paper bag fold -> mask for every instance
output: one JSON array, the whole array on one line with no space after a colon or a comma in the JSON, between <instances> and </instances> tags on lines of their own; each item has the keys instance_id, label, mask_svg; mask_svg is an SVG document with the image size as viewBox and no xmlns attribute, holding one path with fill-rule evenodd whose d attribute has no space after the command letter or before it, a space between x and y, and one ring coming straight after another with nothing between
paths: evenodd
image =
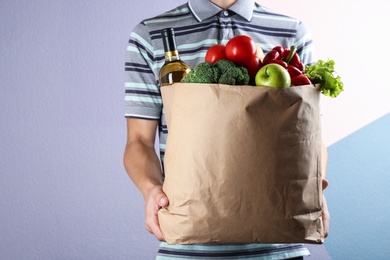
<instances>
[{"instance_id":1,"label":"paper bag fold","mask_svg":"<svg viewBox=\"0 0 390 260\"><path fill-rule=\"evenodd\" d=\"M169 199L169 206L160 210L158 214L160 226L167 242L173 244L223 243L323 243L323 236L321 214L321 134L319 108L319 90L312 85L282 89L277 89L248 86L234 86L211 84L183 84L179 83L161 89L169 133L164 161L165 179L163 188Z\"/></svg>"}]
</instances>

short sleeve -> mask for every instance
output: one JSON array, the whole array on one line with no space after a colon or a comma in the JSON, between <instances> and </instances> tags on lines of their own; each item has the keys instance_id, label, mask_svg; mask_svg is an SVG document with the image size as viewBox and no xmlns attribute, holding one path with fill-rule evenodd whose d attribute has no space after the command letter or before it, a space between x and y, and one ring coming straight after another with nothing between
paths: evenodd
<instances>
[{"instance_id":1,"label":"short sleeve","mask_svg":"<svg viewBox=\"0 0 390 260\"><path fill-rule=\"evenodd\" d=\"M294 44L293 45L297 47L297 51L299 55L302 62L306 65L307 65L311 64L315 62L314 47L314 45L312 35L306 26L301 22L300 21L297 25L297 33Z\"/></svg>"},{"instance_id":2,"label":"short sleeve","mask_svg":"<svg viewBox=\"0 0 390 260\"><path fill-rule=\"evenodd\" d=\"M156 66L154 50L149 31L146 25L140 23L135 27L130 36L126 50L125 67L125 95L124 104L126 117L133 117L137 118L158 120L161 116L162 104L162 100L158 84L158 79L156 75Z\"/></svg>"}]
</instances>

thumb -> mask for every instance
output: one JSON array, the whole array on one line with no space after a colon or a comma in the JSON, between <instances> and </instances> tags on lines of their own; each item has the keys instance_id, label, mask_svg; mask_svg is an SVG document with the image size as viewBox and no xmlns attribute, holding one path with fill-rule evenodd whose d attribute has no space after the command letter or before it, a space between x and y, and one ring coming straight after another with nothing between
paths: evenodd
<instances>
[{"instance_id":1,"label":"thumb","mask_svg":"<svg viewBox=\"0 0 390 260\"><path fill-rule=\"evenodd\" d=\"M167 197L164 192L161 191L156 194L155 199L157 203L160 207L164 207L168 206L169 202Z\"/></svg>"}]
</instances>

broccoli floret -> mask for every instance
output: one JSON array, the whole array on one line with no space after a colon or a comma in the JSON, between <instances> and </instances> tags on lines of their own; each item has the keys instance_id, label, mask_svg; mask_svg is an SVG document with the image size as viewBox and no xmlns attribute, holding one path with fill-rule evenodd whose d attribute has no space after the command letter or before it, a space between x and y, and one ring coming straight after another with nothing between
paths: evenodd
<instances>
[{"instance_id":1,"label":"broccoli floret","mask_svg":"<svg viewBox=\"0 0 390 260\"><path fill-rule=\"evenodd\" d=\"M237 66L234 62L227 60L218 60L214 65L209 62L203 62L199 64L180 81L183 83L208 83L210 84L215 83L231 85L245 85L249 83L250 77L246 68L242 66Z\"/></svg>"},{"instance_id":2,"label":"broccoli floret","mask_svg":"<svg viewBox=\"0 0 390 260\"><path fill-rule=\"evenodd\" d=\"M238 84L242 85L246 85L249 84L250 80L250 76L248 70L244 67L242 66L238 66L239 70L240 68L241 73L238 73L238 77L237 78Z\"/></svg>"},{"instance_id":3,"label":"broccoli floret","mask_svg":"<svg viewBox=\"0 0 390 260\"><path fill-rule=\"evenodd\" d=\"M218 82L219 84L236 85L245 85L249 83L250 79L249 75L246 69L243 67L237 66L239 67L232 67L227 69L225 73L222 74Z\"/></svg>"},{"instance_id":4,"label":"broccoli floret","mask_svg":"<svg viewBox=\"0 0 390 260\"><path fill-rule=\"evenodd\" d=\"M218 68L220 70L221 74L223 74L229 69L233 67L237 67L235 63L229 60L217 60L219 61L215 62L214 66Z\"/></svg>"},{"instance_id":5,"label":"broccoli floret","mask_svg":"<svg viewBox=\"0 0 390 260\"><path fill-rule=\"evenodd\" d=\"M220 76L220 71L209 62L203 62L199 64L184 77L181 81L181 82L186 83L217 83Z\"/></svg>"},{"instance_id":6,"label":"broccoli floret","mask_svg":"<svg viewBox=\"0 0 390 260\"><path fill-rule=\"evenodd\" d=\"M219 84L236 85L244 85L249 83L250 79L250 77L246 68L245 67L236 65L235 63L229 60L219 60L213 65L216 67L221 71L221 76L218 82Z\"/></svg>"}]
</instances>

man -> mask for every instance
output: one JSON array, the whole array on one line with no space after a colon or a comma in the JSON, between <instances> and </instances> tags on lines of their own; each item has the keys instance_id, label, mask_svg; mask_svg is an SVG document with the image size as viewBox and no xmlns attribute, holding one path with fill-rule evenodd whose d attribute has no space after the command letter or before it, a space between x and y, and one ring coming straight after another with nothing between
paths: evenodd
<instances>
[{"instance_id":1,"label":"man","mask_svg":"<svg viewBox=\"0 0 390 260\"><path fill-rule=\"evenodd\" d=\"M295 44L302 61L306 64L313 63L311 35L300 21L271 11L257 4L252 0L190 0L185 4L179 6L173 10L156 17L142 21L132 32L127 50L126 67L126 87L125 106L127 122L127 141L124 157L124 165L130 177L145 199L146 229L163 242L164 238L159 226L157 215L159 209L169 204L168 197L162 192L163 176L161 162L163 165L167 130L158 83L158 73L164 61L164 53L160 32L163 28L174 27L176 34L176 39L181 58L192 68L204 60L205 53L209 47L217 43L225 43L235 35L242 34L248 35L258 43L265 52L278 45L288 47ZM175 259L179 256L186 258L196 256L203 259L221 257L234 259L251 256L251 259L301 259L309 254L308 250L301 245L272 245L268 244L232 245L172 245L162 242L156 259L167 259L171 257ZM157 129L159 130L160 156L155 153L155 138ZM324 199L324 221L326 234L329 218L327 208ZM326 162L326 150L324 149L323 155ZM326 166L324 163L324 174Z\"/></svg>"}]
</instances>

